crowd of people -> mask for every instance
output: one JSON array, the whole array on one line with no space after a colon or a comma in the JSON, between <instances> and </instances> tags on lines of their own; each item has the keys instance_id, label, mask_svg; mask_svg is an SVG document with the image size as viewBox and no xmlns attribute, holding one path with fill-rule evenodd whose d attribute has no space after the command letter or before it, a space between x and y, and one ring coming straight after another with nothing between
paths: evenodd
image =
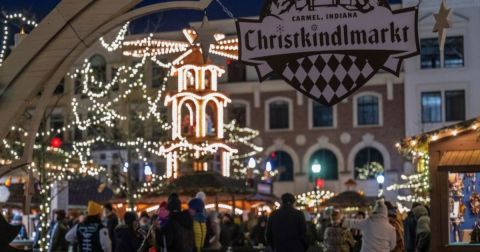
<instances>
[{"instance_id":1,"label":"crowd of people","mask_svg":"<svg viewBox=\"0 0 480 252\"><path fill-rule=\"evenodd\" d=\"M418 204L414 204L411 211L404 217L391 203L382 199L376 202L371 215L361 211L345 217L339 209L328 208L324 210L317 220L305 211L300 211L295 208L295 197L288 193L283 195L281 207L273 212L269 216L263 215L243 223L240 217L214 211L207 212L205 208L205 194L201 192L188 202L188 209L182 209L182 204L178 194L171 194L166 202L162 202L154 214L126 212L120 220L110 204L103 205L90 201L85 215L67 215L64 210L55 210L53 220L48 231L49 252L164 252L168 251L189 252L214 251L263 251L286 252L299 251L318 252L402 252L420 252L429 251L430 239L430 223L428 207ZM11 224L20 223L21 218L14 216Z\"/></svg>"}]
</instances>

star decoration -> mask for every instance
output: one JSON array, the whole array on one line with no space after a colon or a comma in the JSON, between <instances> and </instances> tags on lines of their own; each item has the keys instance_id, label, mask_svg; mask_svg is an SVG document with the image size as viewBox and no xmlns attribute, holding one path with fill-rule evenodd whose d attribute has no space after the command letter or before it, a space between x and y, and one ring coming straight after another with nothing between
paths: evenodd
<instances>
[{"instance_id":1,"label":"star decoration","mask_svg":"<svg viewBox=\"0 0 480 252\"><path fill-rule=\"evenodd\" d=\"M211 27L208 18L205 14L203 21L200 27L201 28L199 28L195 30L197 34L196 39L195 37L194 43L199 43L202 50L203 58L205 64L209 58L211 45L216 43L217 41L215 38L216 31Z\"/></svg>"},{"instance_id":2,"label":"star decoration","mask_svg":"<svg viewBox=\"0 0 480 252\"><path fill-rule=\"evenodd\" d=\"M176 41L159 39L153 38L157 35L151 34L145 38L138 40L123 41L123 55L136 58L149 57L157 60L157 56L164 57L169 55L173 56L172 65L175 67L186 64L206 64L211 54L234 60L238 60L238 39L236 36L228 37L221 33L216 33L210 25L206 16L205 16L200 27L196 29L190 28L183 29L183 34L187 41Z\"/></svg>"},{"instance_id":3,"label":"star decoration","mask_svg":"<svg viewBox=\"0 0 480 252\"><path fill-rule=\"evenodd\" d=\"M439 12L437 14L433 14L436 21L433 31L438 33L439 45L441 51L445 50L444 49L445 42L446 36L446 29L451 28L451 19L452 9L449 9L445 2L445 0L443 0L441 4Z\"/></svg>"}]
</instances>

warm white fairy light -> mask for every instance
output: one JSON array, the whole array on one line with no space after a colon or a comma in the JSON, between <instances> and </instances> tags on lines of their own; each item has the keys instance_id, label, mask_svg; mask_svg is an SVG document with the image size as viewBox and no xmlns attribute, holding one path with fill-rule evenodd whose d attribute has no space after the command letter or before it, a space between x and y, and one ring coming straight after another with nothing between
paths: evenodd
<instances>
[{"instance_id":1,"label":"warm white fairy light","mask_svg":"<svg viewBox=\"0 0 480 252\"><path fill-rule=\"evenodd\" d=\"M297 206L301 209L309 208L318 207L324 202L329 199L336 195L332 192L327 190L315 190L317 191L312 191L298 195L296 197Z\"/></svg>"},{"instance_id":2,"label":"warm white fairy light","mask_svg":"<svg viewBox=\"0 0 480 252\"><path fill-rule=\"evenodd\" d=\"M102 45L108 52L112 52L117 50L122 47L125 36L127 34L129 25L129 22L126 22L122 27L116 36L114 40L110 43L105 42L104 38L102 36L99 40Z\"/></svg>"},{"instance_id":3,"label":"warm white fairy light","mask_svg":"<svg viewBox=\"0 0 480 252\"><path fill-rule=\"evenodd\" d=\"M12 13L14 14L10 14L4 15L2 41L0 45L0 66L2 66L8 45L8 39L10 35L10 31L9 28L10 22L15 21L13 20L18 20L22 22L22 25L27 25L31 27L36 27L37 25L36 21L33 20L26 17L21 13Z\"/></svg>"}]
</instances>

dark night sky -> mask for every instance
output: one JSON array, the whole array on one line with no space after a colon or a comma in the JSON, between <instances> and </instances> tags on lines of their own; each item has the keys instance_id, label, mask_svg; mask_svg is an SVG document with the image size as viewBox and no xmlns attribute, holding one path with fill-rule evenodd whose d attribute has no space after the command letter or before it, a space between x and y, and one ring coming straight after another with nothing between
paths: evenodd
<instances>
[{"instance_id":1,"label":"dark night sky","mask_svg":"<svg viewBox=\"0 0 480 252\"><path fill-rule=\"evenodd\" d=\"M198 11L170 11L153 15L148 19L140 20L133 24L133 31L140 30L136 28L141 26L144 33L146 25L149 32L156 31L163 31L180 29L188 26L188 22L201 20L203 14ZM60 0L0 0L0 10L9 13L16 11L32 15L38 21L47 15L49 11L53 9ZM263 0L221 0L222 3L233 13L235 17L256 16L258 15L265 1ZM211 20L229 18L222 10L218 3L214 0L207 10L208 16ZM145 0L138 6L142 6L154 3L172 1L170 0ZM390 0L391 3L398 3L402 0Z\"/></svg>"}]
</instances>

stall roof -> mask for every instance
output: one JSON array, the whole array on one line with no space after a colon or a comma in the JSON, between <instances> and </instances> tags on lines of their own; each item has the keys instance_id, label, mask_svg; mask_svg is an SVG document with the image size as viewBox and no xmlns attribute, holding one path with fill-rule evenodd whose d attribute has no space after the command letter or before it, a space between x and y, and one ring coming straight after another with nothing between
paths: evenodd
<instances>
[{"instance_id":1,"label":"stall roof","mask_svg":"<svg viewBox=\"0 0 480 252\"><path fill-rule=\"evenodd\" d=\"M448 151L443 154L439 163L439 166L471 166L480 165L480 150L464 150L460 151Z\"/></svg>"}]
</instances>

